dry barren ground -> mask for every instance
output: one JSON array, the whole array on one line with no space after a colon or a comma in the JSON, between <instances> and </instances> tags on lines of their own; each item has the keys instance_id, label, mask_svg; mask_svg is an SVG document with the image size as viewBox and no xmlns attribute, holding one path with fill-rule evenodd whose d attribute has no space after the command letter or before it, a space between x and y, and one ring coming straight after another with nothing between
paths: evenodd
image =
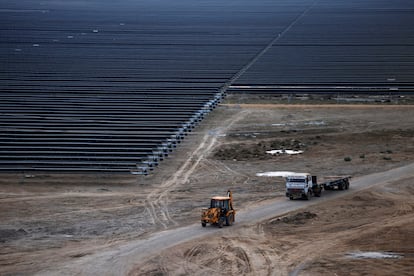
<instances>
[{"instance_id":1,"label":"dry barren ground","mask_svg":"<svg viewBox=\"0 0 414 276\"><path fill-rule=\"evenodd\" d=\"M217 275L221 274L240 275L393 275L412 275L414 256L414 218L413 213L414 205L413 198L414 190L412 186L413 177L400 182L374 188L369 190L317 205L310 209L304 209L253 225L245 225L234 231L226 230L219 235L174 247L161 253L157 258L153 258L135 269L130 275L156 275L160 274L181 275Z\"/></svg>"},{"instance_id":2,"label":"dry barren ground","mask_svg":"<svg viewBox=\"0 0 414 276\"><path fill-rule=\"evenodd\" d=\"M284 198L283 180L256 176L257 172L276 171L291 171L310 172L319 176L344 175L360 176L409 164L414 161L414 107L407 105L256 105L222 105L205 120L168 159L160 165L155 174L146 177L116 174L65 175L40 173L2 174L0 182L0 275L33 274L133 241L146 238L158 231L179 227L198 222L200 209L208 204L210 196L224 194L229 187L234 191L236 208L254 207L264 201ZM333 274L343 275L356 274L409 274L413 269L413 198L412 178L386 185L319 205L309 210L303 210L254 225L245 225L229 228L208 239L197 240L162 251L154 258L141 260L141 265L129 273L134 274L204 274L228 272L232 274L270 275L304 274L314 275ZM271 156L265 151L278 148L304 150L303 154L292 156L285 155ZM389 252L400 254L389 257L367 258L351 254L357 252L367 253Z\"/></svg>"}]
</instances>

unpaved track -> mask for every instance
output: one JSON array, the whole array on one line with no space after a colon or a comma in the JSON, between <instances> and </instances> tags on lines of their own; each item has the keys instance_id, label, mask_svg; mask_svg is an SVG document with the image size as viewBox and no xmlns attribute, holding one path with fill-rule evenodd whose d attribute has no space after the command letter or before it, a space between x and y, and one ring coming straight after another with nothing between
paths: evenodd
<instances>
[{"instance_id":1,"label":"unpaved track","mask_svg":"<svg viewBox=\"0 0 414 276\"><path fill-rule=\"evenodd\" d=\"M249 111L245 110L239 112L223 122L222 126L214 130L209 132L204 135L200 144L195 151L191 153L191 154L180 168L167 180L148 194L145 203L146 207L146 211L154 224L161 224L163 229L167 229L171 225L177 226L178 224L170 216L168 208L168 195L170 191L179 186L184 185L200 163L203 160L210 154L217 141L217 137L224 133L235 123L245 118L249 113Z\"/></svg>"},{"instance_id":2,"label":"unpaved track","mask_svg":"<svg viewBox=\"0 0 414 276\"><path fill-rule=\"evenodd\" d=\"M128 244L115 247L109 250L90 255L85 256L74 261L62 265L51 270L39 272L42 275L125 275L147 258L163 250L188 241L214 234L216 235L222 231L229 231L226 229L218 229L214 227L201 228L199 223L187 226L159 232L146 239L142 240L133 241ZM285 198L264 202L249 209L239 211L237 217L237 224L231 227L239 228L241 225L252 224L296 210L322 202L360 191L367 188L377 185L384 185L391 182L414 176L414 163L406 166L357 178L352 180L350 190L346 191L333 191L325 192L321 198L315 198L310 201L290 201Z\"/></svg>"}]
</instances>

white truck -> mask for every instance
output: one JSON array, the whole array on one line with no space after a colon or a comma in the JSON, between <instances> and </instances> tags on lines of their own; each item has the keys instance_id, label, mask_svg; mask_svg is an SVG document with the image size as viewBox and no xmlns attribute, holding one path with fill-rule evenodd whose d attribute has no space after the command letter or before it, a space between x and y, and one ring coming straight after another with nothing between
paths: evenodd
<instances>
[{"instance_id":1,"label":"white truck","mask_svg":"<svg viewBox=\"0 0 414 276\"><path fill-rule=\"evenodd\" d=\"M309 200L312 196L320 197L323 189L327 190L331 190L335 189L344 190L349 188L349 180L350 176L342 177L337 177L326 182L319 184L317 181L317 177L313 176L308 173L293 173L285 177L286 181L286 196L291 200L298 198L301 198Z\"/></svg>"},{"instance_id":2,"label":"white truck","mask_svg":"<svg viewBox=\"0 0 414 276\"><path fill-rule=\"evenodd\" d=\"M296 198L301 198L309 200L313 196L321 196L322 186L317 183L317 177L313 176L308 173L296 173L291 175L286 176L286 196L292 200Z\"/></svg>"}]
</instances>

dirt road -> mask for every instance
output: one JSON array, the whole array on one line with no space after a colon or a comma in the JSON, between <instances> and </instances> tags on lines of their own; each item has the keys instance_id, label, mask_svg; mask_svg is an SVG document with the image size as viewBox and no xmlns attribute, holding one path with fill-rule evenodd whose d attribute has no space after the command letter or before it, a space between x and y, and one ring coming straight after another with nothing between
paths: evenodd
<instances>
[{"instance_id":1,"label":"dirt road","mask_svg":"<svg viewBox=\"0 0 414 276\"><path fill-rule=\"evenodd\" d=\"M201 228L199 224L194 224L189 226L159 232L146 239L133 241L109 250L80 258L75 261L67 263L60 267L56 267L52 270L44 271L40 272L39 275L63 275L61 274L73 275L77 274L84 275L126 275L135 267L148 258L155 254L173 246L210 235L213 235L220 231L229 231L225 229L220 230L213 227ZM309 201L291 201L284 199L270 200L255 207L239 211L237 220L237 224L232 227L237 228L247 224L255 224L267 219L273 218L308 206L313 205L357 192L375 185L383 185L403 179L414 177L414 163L409 165L402 167L353 179L350 190L346 192L327 192L320 198Z\"/></svg>"}]
</instances>

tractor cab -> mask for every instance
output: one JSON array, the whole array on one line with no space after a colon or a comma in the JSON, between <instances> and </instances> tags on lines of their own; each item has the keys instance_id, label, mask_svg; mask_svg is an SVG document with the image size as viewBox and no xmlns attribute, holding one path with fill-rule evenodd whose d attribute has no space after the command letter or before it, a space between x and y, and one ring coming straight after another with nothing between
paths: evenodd
<instances>
[{"instance_id":1,"label":"tractor cab","mask_svg":"<svg viewBox=\"0 0 414 276\"><path fill-rule=\"evenodd\" d=\"M218 197L213 197L211 200L210 208L217 208L229 210L230 204L230 197L222 197L216 196Z\"/></svg>"},{"instance_id":2,"label":"tractor cab","mask_svg":"<svg viewBox=\"0 0 414 276\"><path fill-rule=\"evenodd\" d=\"M233 224L235 217L236 212L233 208L232 199L232 194L229 189L227 196L215 196L211 198L210 203L210 208L202 210L201 221L202 226L205 227L207 223L214 224L212 225L217 225L221 228L224 224L228 226Z\"/></svg>"}]
</instances>

